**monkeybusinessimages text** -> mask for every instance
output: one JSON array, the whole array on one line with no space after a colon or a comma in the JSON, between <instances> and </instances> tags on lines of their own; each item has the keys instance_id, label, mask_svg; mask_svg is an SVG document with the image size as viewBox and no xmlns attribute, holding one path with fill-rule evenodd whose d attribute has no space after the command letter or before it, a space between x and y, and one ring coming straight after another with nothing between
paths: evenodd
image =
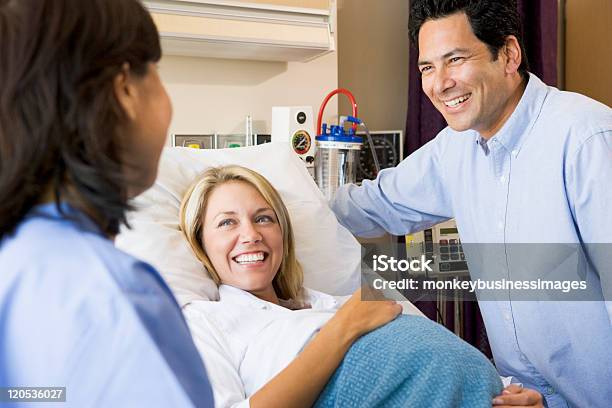
<instances>
[{"instance_id":1,"label":"monkeybusinessimages text","mask_svg":"<svg viewBox=\"0 0 612 408\"><path fill-rule=\"evenodd\" d=\"M408 278L390 280L376 277L372 282L374 289L447 290L465 290L471 292L478 290L552 290L567 293L574 290L587 290L587 285L585 281L553 280L544 280L539 278L535 280L509 280L505 279L495 280L484 280L480 279L470 280L423 280ZM385 255L373 255L373 272L404 272L427 273L435 273L432 267L433 260L423 255L418 259L399 259Z\"/></svg>"}]
</instances>

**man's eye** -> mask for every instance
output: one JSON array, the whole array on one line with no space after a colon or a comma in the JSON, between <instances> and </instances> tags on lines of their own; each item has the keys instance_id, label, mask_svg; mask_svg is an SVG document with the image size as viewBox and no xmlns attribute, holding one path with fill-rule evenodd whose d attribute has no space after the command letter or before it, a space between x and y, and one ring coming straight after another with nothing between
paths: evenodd
<instances>
[{"instance_id":1,"label":"man's eye","mask_svg":"<svg viewBox=\"0 0 612 408\"><path fill-rule=\"evenodd\" d=\"M428 71L431 70L432 67L430 66L423 66L422 68L421 66L421 71L419 72L424 73Z\"/></svg>"},{"instance_id":2,"label":"man's eye","mask_svg":"<svg viewBox=\"0 0 612 408\"><path fill-rule=\"evenodd\" d=\"M450 62L452 63L457 62L464 59L462 58L464 57L452 57L451 59L450 57Z\"/></svg>"}]
</instances>

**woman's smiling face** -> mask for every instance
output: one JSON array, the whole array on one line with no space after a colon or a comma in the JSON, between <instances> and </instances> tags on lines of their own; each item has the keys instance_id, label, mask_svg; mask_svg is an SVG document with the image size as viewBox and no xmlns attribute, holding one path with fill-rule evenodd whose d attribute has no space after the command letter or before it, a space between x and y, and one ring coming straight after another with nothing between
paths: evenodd
<instances>
[{"instance_id":1,"label":"woman's smiling face","mask_svg":"<svg viewBox=\"0 0 612 408\"><path fill-rule=\"evenodd\" d=\"M204 214L202 240L204 248L222 283L250 292L260 297L274 293L272 282L283 260L283 243L282 232L275 212L254 186L242 181L229 181L215 188L208 198Z\"/></svg>"}]
</instances>

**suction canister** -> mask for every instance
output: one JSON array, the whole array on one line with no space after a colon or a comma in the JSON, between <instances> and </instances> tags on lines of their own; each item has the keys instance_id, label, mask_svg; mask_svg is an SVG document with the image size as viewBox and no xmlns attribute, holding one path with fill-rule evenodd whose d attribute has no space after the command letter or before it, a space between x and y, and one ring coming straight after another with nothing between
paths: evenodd
<instances>
[{"instance_id":1,"label":"suction canister","mask_svg":"<svg viewBox=\"0 0 612 408\"><path fill-rule=\"evenodd\" d=\"M352 128L347 134L341 125L331 125L330 133L325 133L326 127L324 124L323 129L324 133L316 137L317 149L315 160L315 177L318 186L328 201L332 198L339 186L349 183L356 183L357 169L359 162L359 154L363 144L363 140L360 136L355 136Z\"/></svg>"},{"instance_id":2,"label":"suction canister","mask_svg":"<svg viewBox=\"0 0 612 408\"><path fill-rule=\"evenodd\" d=\"M362 126L365 130L373 157L377 173L380 167L371 135L365 123L357 118L357 105L354 97L351 92L343 88L339 88L329 93L324 100L318 113L317 128L318 135L315 139L317 150L315 157L315 178L318 186L329 202L340 185L356 182L360 151L363 145L363 139L355 134L358 125ZM332 125L328 132L327 125L322 123L323 112L329 99L336 94L344 94L349 98L352 108L352 116L341 116L338 125ZM352 124L347 132L344 127L347 121Z\"/></svg>"},{"instance_id":3,"label":"suction canister","mask_svg":"<svg viewBox=\"0 0 612 408\"><path fill-rule=\"evenodd\" d=\"M328 132L327 125L322 123L323 113L330 98L337 94L342 94L348 97L351 103L352 113L352 118L356 118L358 108L353 94L345 88L338 88L329 93L322 102L318 113L315 142L318 150L315 155L315 179L319 188L327 200L331 199L339 186L356 181L356 173L362 141L360 137L355 136L356 124L354 122L348 135L344 130L344 120L338 125L332 125Z\"/></svg>"}]
</instances>

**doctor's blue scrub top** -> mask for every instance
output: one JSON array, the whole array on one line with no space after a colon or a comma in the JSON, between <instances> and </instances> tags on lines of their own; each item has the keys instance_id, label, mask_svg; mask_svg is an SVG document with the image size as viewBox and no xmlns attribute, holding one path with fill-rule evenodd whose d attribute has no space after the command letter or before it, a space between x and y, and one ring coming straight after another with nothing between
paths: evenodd
<instances>
[{"instance_id":1,"label":"doctor's blue scrub top","mask_svg":"<svg viewBox=\"0 0 612 408\"><path fill-rule=\"evenodd\" d=\"M115 407L213 407L212 392L202 360L193 342L179 307L169 289L155 269L117 249L87 217L66 205L61 208L69 217L62 215L54 204L46 204L34 208L12 235L5 236L0 244L0 387L66 387L66 403L59 405L74 407L94 406Z\"/></svg>"}]
</instances>

